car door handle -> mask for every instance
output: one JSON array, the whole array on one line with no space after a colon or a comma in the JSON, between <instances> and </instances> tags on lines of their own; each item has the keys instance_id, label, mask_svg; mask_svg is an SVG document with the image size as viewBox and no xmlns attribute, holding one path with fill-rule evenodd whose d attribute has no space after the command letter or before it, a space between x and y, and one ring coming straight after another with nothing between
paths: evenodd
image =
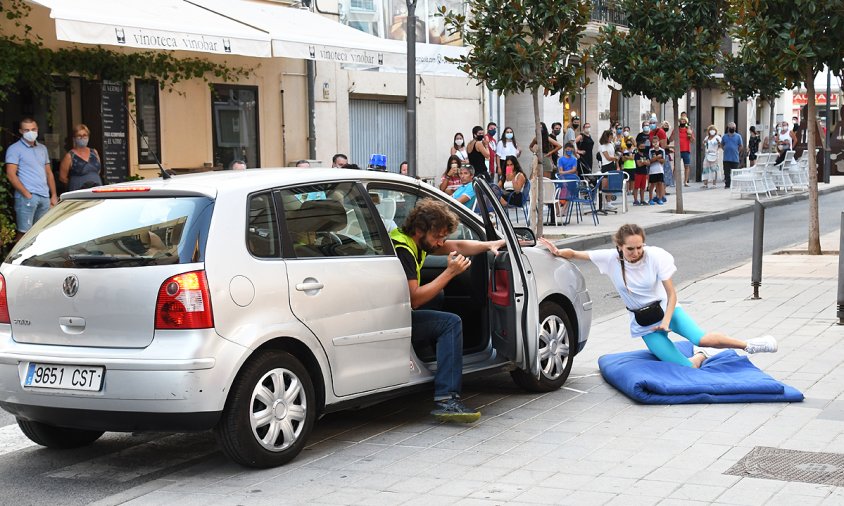
<instances>
[{"instance_id":1,"label":"car door handle","mask_svg":"<svg viewBox=\"0 0 844 506\"><path fill-rule=\"evenodd\" d=\"M294 286L297 291L303 291L303 292L320 290L324 287L324 283L313 281L315 282L305 282L299 283Z\"/></svg>"}]
</instances>

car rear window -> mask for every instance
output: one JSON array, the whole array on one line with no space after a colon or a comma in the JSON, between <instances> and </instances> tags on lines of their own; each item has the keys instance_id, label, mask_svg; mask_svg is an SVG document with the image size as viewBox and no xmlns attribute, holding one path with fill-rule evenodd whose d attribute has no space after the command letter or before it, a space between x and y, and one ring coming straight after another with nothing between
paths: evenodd
<instances>
[{"instance_id":1,"label":"car rear window","mask_svg":"<svg viewBox=\"0 0 844 506\"><path fill-rule=\"evenodd\" d=\"M214 202L209 197L110 198L63 201L35 224L29 234L12 249L5 262L18 265L65 268L108 268L200 262L204 260L205 243Z\"/></svg>"}]
</instances>

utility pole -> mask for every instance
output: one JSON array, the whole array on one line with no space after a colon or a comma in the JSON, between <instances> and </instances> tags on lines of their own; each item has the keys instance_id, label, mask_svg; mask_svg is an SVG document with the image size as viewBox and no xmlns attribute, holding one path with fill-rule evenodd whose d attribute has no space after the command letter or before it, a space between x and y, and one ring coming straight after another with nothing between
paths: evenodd
<instances>
[{"instance_id":1,"label":"utility pole","mask_svg":"<svg viewBox=\"0 0 844 506\"><path fill-rule=\"evenodd\" d=\"M406 30L407 52L407 100L406 123L406 147L409 176L414 177L418 175L417 166L416 137L416 62L415 54L416 32L416 21L415 10L417 0L406 0L407 8Z\"/></svg>"}]
</instances>

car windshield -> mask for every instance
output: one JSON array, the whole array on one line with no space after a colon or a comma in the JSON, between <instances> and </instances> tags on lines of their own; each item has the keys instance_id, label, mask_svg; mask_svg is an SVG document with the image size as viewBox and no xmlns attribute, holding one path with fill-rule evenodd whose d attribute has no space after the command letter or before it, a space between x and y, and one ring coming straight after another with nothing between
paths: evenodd
<instances>
[{"instance_id":1,"label":"car windshield","mask_svg":"<svg viewBox=\"0 0 844 506\"><path fill-rule=\"evenodd\" d=\"M120 198L73 200L63 201L34 225L32 230L13 249L4 261L11 264L43 267L107 268L199 262L203 260L205 241L214 200L204 197L167 197L163 198Z\"/></svg>"}]
</instances>

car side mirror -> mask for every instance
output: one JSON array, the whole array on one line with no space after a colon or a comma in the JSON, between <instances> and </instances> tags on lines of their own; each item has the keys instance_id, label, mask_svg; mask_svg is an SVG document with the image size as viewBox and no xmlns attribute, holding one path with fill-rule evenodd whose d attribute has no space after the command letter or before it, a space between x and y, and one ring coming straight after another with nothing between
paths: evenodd
<instances>
[{"instance_id":1,"label":"car side mirror","mask_svg":"<svg viewBox=\"0 0 844 506\"><path fill-rule=\"evenodd\" d=\"M536 246L537 242L534 232L530 228L526 227L514 227L514 232L519 242L520 246L529 247Z\"/></svg>"}]
</instances>

